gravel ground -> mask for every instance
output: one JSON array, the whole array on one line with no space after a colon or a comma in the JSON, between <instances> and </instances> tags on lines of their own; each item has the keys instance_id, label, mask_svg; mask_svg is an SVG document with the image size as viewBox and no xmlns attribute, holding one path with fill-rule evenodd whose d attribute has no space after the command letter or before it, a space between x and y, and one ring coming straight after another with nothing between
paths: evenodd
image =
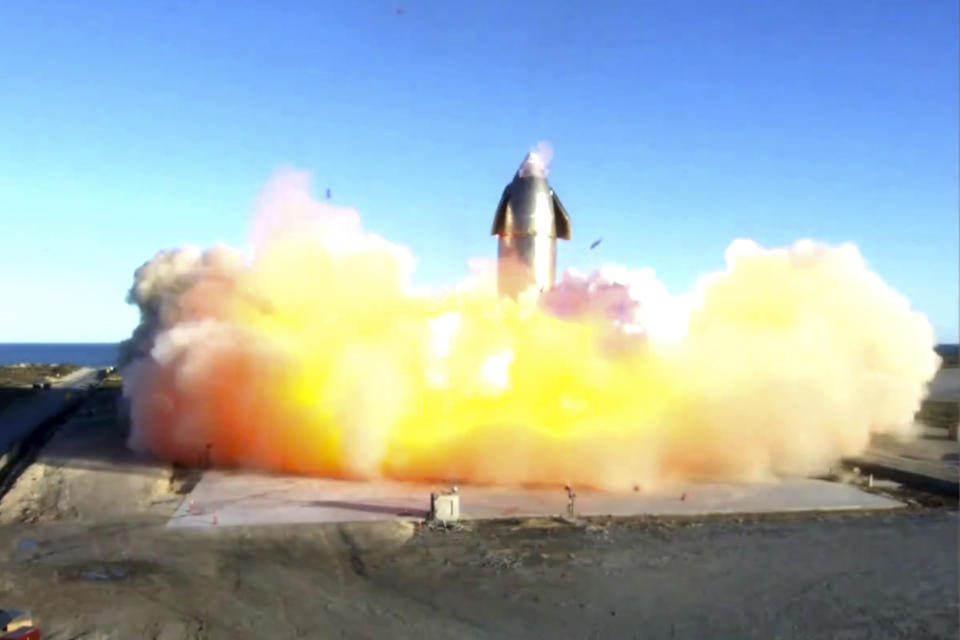
<instances>
[{"instance_id":1,"label":"gravel ground","mask_svg":"<svg viewBox=\"0 0 960 640\"><path fill-rule=\"evenodd\" d=\"M939 509L890 513L768 516L760 518L639 519L569 524L550 521L484 523L449 531L387 523L172 532L152 524L91 527L68 522L0 527L0 602L32 609L49 638L766 638L957 638L957 594L958 522L955 510Z\"/></svg>"}]
</instances>

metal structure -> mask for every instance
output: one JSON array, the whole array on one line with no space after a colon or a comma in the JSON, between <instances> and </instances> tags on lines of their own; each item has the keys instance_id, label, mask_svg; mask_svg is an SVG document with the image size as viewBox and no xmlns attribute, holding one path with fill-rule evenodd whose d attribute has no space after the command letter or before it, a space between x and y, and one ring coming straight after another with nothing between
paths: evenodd
<instances>
[{"instance_id":1,"label":"metal structure","mask_svg":"<svg viewBox=\"0 0 960 640\"><path fill-rule=\"evenodd\" d=\"M546 179L544 163L537 153L532 152L527 155L513 179L505 188L496 211L491 234L498 236L498 290L501 295L515 298L531 287L543 292L553 287L556 274L556 239L569 240L571 236L569 215Z\"/></svg>"}]
</instances>

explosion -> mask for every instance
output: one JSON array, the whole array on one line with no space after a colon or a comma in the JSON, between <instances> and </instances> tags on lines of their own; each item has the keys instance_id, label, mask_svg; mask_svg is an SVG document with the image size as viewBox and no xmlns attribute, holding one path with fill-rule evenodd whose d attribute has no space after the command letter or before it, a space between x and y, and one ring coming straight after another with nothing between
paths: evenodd
<instances>
[{"instance_id":1,"label":"explosion","mask_svg":"<svg viewBox=\"0 0 960 640\"><path fill-rule=\"evenodd\" d=\"M572 484L614 490L640 485L651 488L678 481L754 481L824 472L839 458L863 452L872 433L911 434L913 416L938 365L931 325L868 268L854 245L830 247L803 240L786 249L766 250L747 240L735 240L726 253L726 271L704 278L689 296L672 297L650 269L605 268L591 275L568 270L553 290L515 300L498 298L488 270L441 294L419 293L412 288L413 258L410 252L362 229L357 212L312 200L306 174L285 171L269 182L258 203L250 256L224 246L165 250L137 270L128 300L141 308L141 322L124 348L124 392L131 410L130 447L190 465L208 457L212 464L338 477L536 485Z\"/></svg>"}]
</instances>

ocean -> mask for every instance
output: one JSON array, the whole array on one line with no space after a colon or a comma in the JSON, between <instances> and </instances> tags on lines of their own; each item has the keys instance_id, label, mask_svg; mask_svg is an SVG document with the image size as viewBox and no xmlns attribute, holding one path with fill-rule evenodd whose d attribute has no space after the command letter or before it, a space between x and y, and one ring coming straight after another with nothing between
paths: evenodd
<instances>
[{"instance_id":1,"label":"ocean","mask_svg":"<svg viewBox=\"0 0 960 640\"><path fill-rule=\"evenodd\" d=\"M118 343L0 343L0 366L21 363L50 364L74 364L83 366L100 367L115 365L118 353ZM936 351L942 356L956 360L958 349L957 344L942 344L936 346Z\"/></svg>"},{"instance_id":2,"label":"ocean","mask_svg":"<svg viewBox=\"0 0 960 640\"><path fill-rule=\"evenodd\" d=\"M94 367L115 366L118 353L118 343L0 343L0 366L21 363L48 364L71 364Z\"/></svg>"}]
</instances>

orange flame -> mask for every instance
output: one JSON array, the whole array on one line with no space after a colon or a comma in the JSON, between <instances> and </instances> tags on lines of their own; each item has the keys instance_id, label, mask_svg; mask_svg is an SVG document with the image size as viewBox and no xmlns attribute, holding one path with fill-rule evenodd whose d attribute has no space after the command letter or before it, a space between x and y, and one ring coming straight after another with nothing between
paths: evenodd
<instances>
[{"instance_id":1,"label":"orange flame","mask_svg":"<svg viewBox=\"0 0 960 640\"><path fill-rule=\"evenodd\" d=\"M867 268L854 246L829 248L804 241L787 250L766 251L744 240L731 245L727 270L708 279L687 299L670 298L649 272L616 271L624 284L602 289L572 276L546 299L498 300L487 277L441 295L414 295L408 284L413 260L407 251L362 231L355 213L312 201L304 174L284 174L269 185L263 197L256 255L246 263L224 247L186 258L164 253L139 271L131 296L153 320L148 354L126 368L125 388L132 410L131 446L192 465L209 453L214 464L343 477L379 477L505 484L570 484L619 489L685 480L756 480L824 471L836 459L863 451L872 432L910 433L911 419L937 366L930 324ZM626 331L603 314L612 296L628 296L637 332ZM545 310L566 294L574 315L560 318Z\"/></svg>"}]
</instances>

